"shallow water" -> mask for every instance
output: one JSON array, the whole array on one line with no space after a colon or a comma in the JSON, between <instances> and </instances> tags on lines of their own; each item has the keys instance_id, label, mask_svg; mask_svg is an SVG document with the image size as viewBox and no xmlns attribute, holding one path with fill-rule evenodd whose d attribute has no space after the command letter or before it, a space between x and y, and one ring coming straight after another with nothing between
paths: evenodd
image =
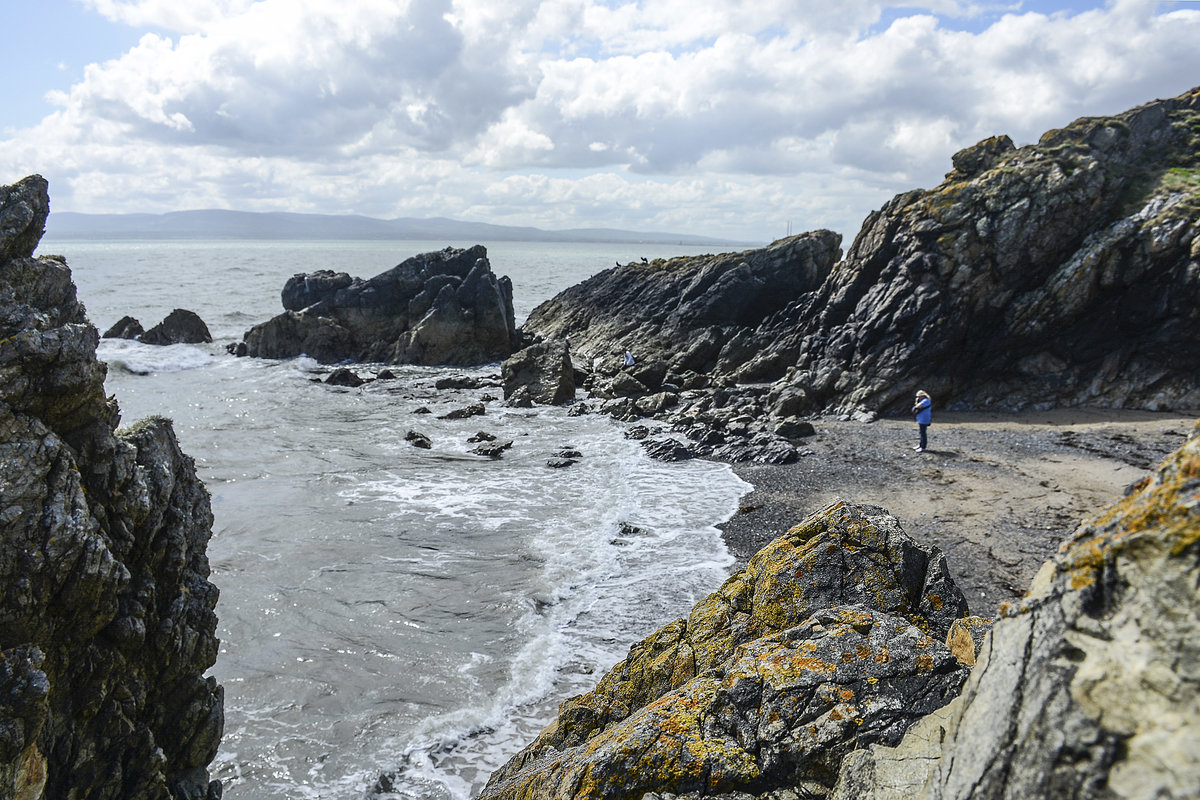
<instances>
[{"instance_id":1,"label":"shallow water","mask_svg":"<svg viewBox=\"0 0 1200 800\"><path fill-rule=\"evenodd\" d=\"M154 413L173 417L180 440L212 494L215 523L209 553L219 601L221 650L213 673L226 689L226 733L214 769L232 800L364 797L382 772L395 775L381 797L466 799L479 791L489 773L522 747L552 718L560 699L585 690L639 638L679 615L721 582L732 562L714 525L729 517L747 487L724 464L653 462L606 416L569 417L564 408L510 409L489 400L486 415L458 421L437 419L447 411L502 394L498 386L460 392L433 388L443 368L393 368L399 377L350 391L313 382L324 370L310 360L271 361L228 357L223 346L279 310L279 289L292 273L330 267L366 277L443 243L67 242L42 244L41 253L65 253L91 318L102 331L126 313L150 327L177 306L195 310L218 340L213 345L157 347L104 339L99 354L110 366L107 390L118 397L126 423ZM488 249L495 272L512 276L519 320L539 301L619 260L687 253L687 248L501 243ZM498 460L473 455L467 439L481 429L515 444ZM552 470L545 462L568 446L583 453L575 466ZM413 429L433 439L431 450L415 449L403 437ZM460 372L483 378L499 374L494 365Z\"/></svg>"}]
</instances>

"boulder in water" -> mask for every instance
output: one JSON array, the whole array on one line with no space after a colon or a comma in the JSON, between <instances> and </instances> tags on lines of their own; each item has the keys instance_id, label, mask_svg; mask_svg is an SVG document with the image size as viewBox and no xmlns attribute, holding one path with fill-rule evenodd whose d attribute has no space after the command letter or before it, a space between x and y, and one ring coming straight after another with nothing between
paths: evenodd
<instances>
[{"instance_id":1,"label":"boulder in water","mask_svg":"<svg viewBox=\"0 0 1200 800\"><path fill-rule=\"evenodd\" d=\"M123 317L103 334L103 338L137 339L145 332L143 327L139 321L135 318L127 315Z\"/></svg>"},{"instance_id":2,"label":"boulder in water","mask_svg":"<svg viewBox=\"0 0 1200 800\"><path fill-rule=\"evenodd\" d=\"M175 309L160 323L138 337L138 340L146 344L159 345L167 345L183 343L209 343L213 341L207 326L199 316L193 312L185 309Z\"/></svg>"}]
</instances>

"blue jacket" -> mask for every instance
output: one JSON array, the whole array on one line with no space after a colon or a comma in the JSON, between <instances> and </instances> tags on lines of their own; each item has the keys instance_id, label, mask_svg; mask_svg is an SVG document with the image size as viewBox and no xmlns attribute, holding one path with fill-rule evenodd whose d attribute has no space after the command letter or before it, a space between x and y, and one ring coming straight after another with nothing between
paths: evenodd
<instances>
[{"instance_id":1,"label":"blue jacket","mask_svg":"<svg viewBox=\"0 0 1200 800\"><path fill-rule=\"evenodd\" d=\"M931 400L927 397L922 397L913 408L916 415L916 422L921 425L927 425L931 424Z\"/></svg>"}]
</instances>

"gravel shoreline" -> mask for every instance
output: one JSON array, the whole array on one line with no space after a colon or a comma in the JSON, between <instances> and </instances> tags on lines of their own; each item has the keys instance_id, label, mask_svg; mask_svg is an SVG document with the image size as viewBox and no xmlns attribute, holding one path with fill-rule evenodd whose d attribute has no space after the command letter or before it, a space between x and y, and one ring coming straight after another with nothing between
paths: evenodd
<instances>
[{"instance_id":1,"label":"gravel shoreline","mask_svg":"<svg viewBox=\"0 0 1200 800\"><path fill-rule=\"evenodd\" d=\"M952 574L967 597L972 613L994 618L1000 603L1021 598L1034 574L1078 524L1099 511L1181 445L1200 413L1151 412L1099 409L1070 409L1008 414L984 413L935 413L927 452L914 453L917 431L912 420L882 419L867 423L826 418L813 421L818 434L798 442L803 457L789 465L735 464L734 472L755 488L740 500L739 512L719 527L739 569L759 549L809 515L837 499L887 508L918 543L937 545L946 554Z\"/></svg>"}]
</instances>

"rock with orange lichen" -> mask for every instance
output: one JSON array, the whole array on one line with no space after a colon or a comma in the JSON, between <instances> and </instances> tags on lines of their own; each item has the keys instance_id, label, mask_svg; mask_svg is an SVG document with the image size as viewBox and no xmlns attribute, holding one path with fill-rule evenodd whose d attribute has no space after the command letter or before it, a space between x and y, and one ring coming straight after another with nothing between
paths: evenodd
<instances>
[{"instance_id":1,"label":"rock with orange lichen","mask_svg":"<svg viewBox=\"0 0 1200 800\"><path fill-rule=\"evenodd\" d=\"M627 658L607 673L592 692L562 702L557 721L527 749L533 752L576 745L708 669L721 665L739 645L802 623L815 611L837 605L854 604L903 617L943 641L954 619L967 615L966 599L950 577L944 557L936 547L927 549L916 544L886 510L838 501L811 516L756 554L744 569L727 580L719 590L697 603L686 620L676 620L632 647ZM518 765L529 753L523 753L514 760Z\"/></svg>"},{"instance_id":2,"label":"rock with orange lichen","mask_svg":"<svg viewBox=\"0 0 1200 800\"><path fill-rule=\"evenodd\" d=\"M967 615L966 601L950 577L944 557L936 548L924 549L907 536L895 518L881 509L836 502L805 520L756 554L742 571L729 578L719 590L697 603L688 617L670 623L631 648L628 657L606 674L593 691L562 702L557 719L532 743L494 775L493 784L508 786L521 775L539 775L547 758L557 764L562 754L592 743L614 727L675 691L724 667L740 648L806 623L814 614L835 606L857 606L866 614L890 614L938 643L939 652L954 619ZM885 658L886 650L871 652L871 658ZM523 797L520 793L496 796Z\"/></svg>"},{"instance_id":3,"label":"rock with orange lichen","mask_svg":"<svg viewBox=\"0 0 1200 800\"><path fill-rule=\"evenodd\" d=\"M961 697L914 726L898 748L871 747L847 758L834 795L839 800L921 798L928 800L1026 798L1195 798L1200 795L1200 545L1200 428L1198 424L1183 447L1118 501L1079 528L1037 576L1025 600L1008 608L995 624Z\"/></svg>"},{"instance_id":4,"label":"rock with orange lichen","mask_svg":"<svg viewBox=\"0 0 1200 800\"><path fill-rule=\"evenodd\" d=\"M698 792L702 795L739 791L761 792L800 784L828 788L845 753L872 743L896 744L911 723L955 696L968 672L944 645L904 619L858 606L841 606L816 612L801 624L741 646L723 666L710 669L584 742L563 750L551 749L524 764L521 770L495 776L479 799L636 798L647 792Z\"/></svg>"}]
</instances>

